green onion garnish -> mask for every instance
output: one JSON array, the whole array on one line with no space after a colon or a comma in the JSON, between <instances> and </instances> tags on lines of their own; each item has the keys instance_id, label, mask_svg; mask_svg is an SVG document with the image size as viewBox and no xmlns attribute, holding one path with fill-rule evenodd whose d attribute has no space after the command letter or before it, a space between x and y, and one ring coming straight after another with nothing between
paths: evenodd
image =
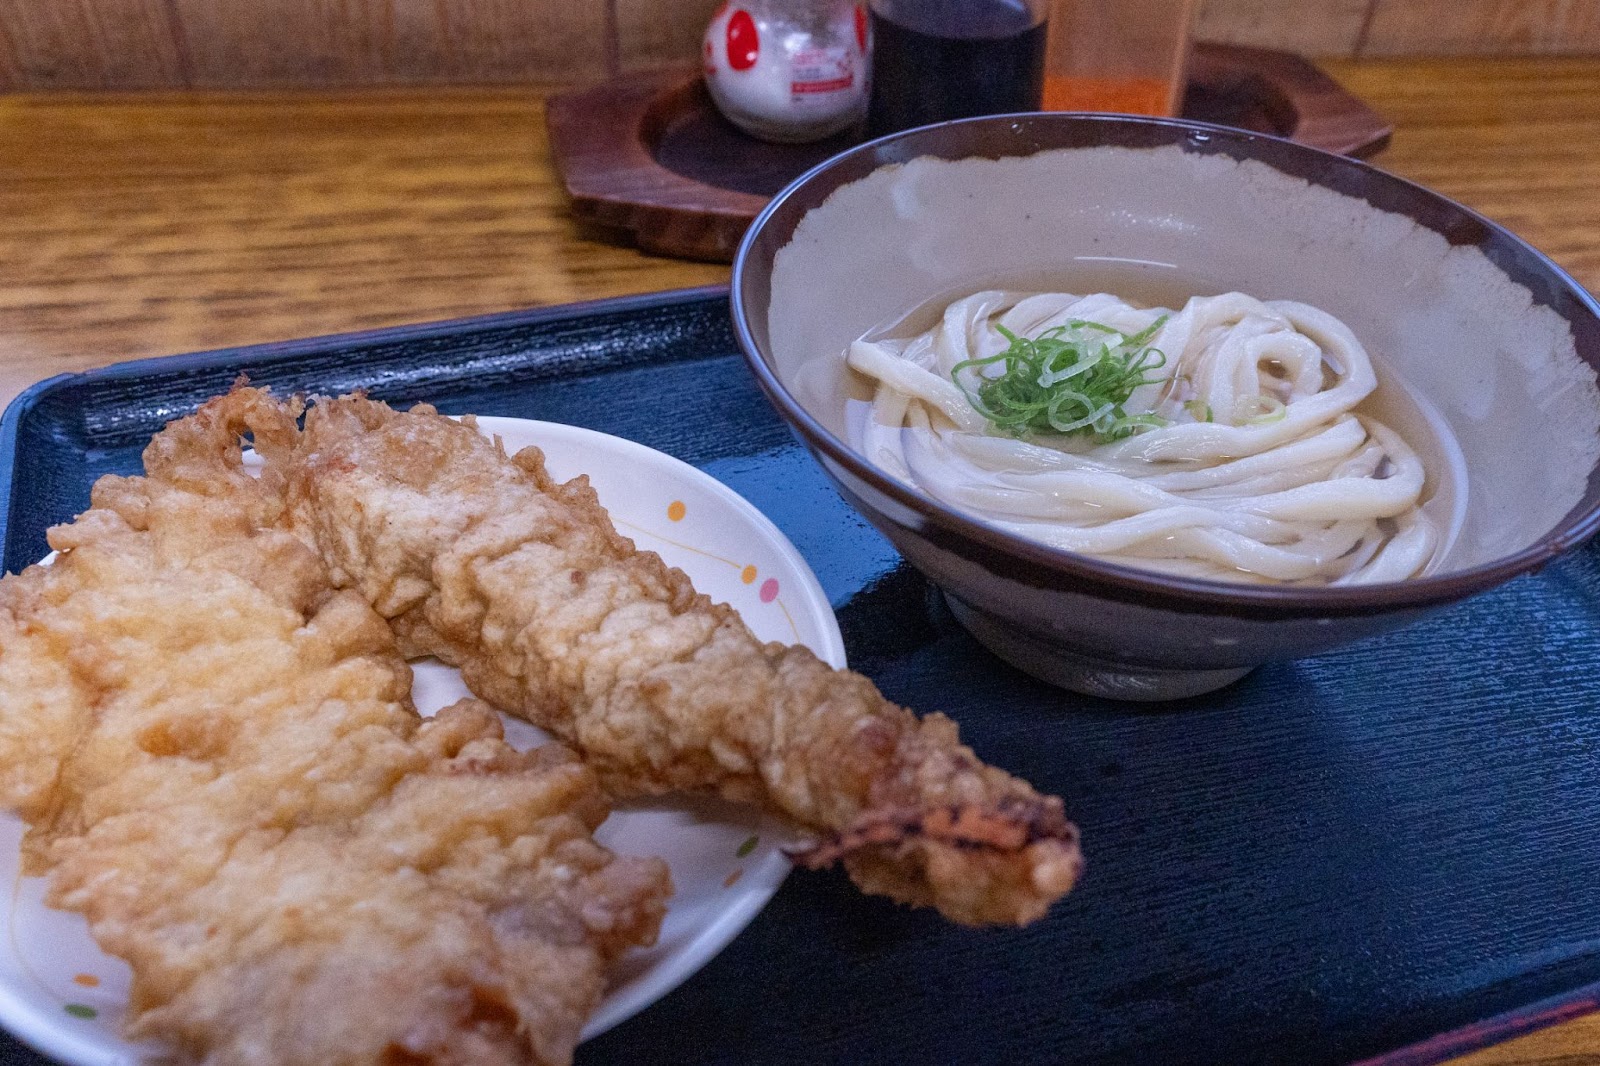
<instances>
[{"instance_id":1,"label":"green onion garnish","mask_svg":"<svg viewBox=\"0 0 1600 1066\"><path fill-rule=\"evenodd\" d=\"M1127 414L1122 406L1136 388L1161 380L1151 374L1166 364L1165 354L1147 344L1166 321L1165 315L1132 336L1100 323L1078 320L1047 330L1034 339L1018 336L1002 326L995 327L1010 344L1005 351L989 357L962 361L952 368L951 375L975 409L995 427L1018 437L1034 432L1091 435L1096 443L1105 443L1169 423L1150 413ZM983 376L981 369L1003 363L1003 373L993 377ZM962 379L963 370L978 380L974 389Z\"/></svg>"}]
</instances>

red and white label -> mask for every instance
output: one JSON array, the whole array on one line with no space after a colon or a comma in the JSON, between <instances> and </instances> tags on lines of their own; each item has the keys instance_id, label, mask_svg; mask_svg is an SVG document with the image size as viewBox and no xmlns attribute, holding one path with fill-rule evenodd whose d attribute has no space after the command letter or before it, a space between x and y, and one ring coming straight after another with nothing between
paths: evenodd
<instances>
[{"instance_id":1,"label":"red and white label","mask_svg":"<svg viewBox=\"0 0 1600 1066\"><path fill-rule=\"evenodd\" d=\"M851 89L856 83L854 56L848 48L834 47L801 49L793 54L790 90L796 96L835 93Z\"/></svg>"}]
</instances>

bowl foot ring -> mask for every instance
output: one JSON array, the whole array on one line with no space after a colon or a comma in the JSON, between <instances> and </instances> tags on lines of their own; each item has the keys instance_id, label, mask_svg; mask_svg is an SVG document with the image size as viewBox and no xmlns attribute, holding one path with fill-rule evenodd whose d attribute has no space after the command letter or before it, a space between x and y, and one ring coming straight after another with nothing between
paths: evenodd
<instances>
[{"instance_id":1,"label":"bowl foot ring","mask_svg":"<svg viewBox=\"0 0 1600 1066\"><path fill-rule=\"evenodd\" d=\"M1147 702L1180 699L1212 692L1244 677L1253 667L1198 670L1178 670L1137 666L1077 653L1043 640L972 606L945 591L945 599L961 625L996 656L1038 679L1073 692L1114 700Z\"/></svg>"}]
</instances>

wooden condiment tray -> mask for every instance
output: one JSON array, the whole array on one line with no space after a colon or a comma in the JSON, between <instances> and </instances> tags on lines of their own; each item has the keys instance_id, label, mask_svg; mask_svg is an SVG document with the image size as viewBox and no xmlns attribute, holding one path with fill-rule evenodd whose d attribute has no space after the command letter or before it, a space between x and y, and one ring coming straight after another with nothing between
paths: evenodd
<instances>
[{"instance_id":1,"label":"wooden condiment tray","mask_svg":"<svg viewBox=\"0 0 1600 1066\"><path fill-rule=\"evenodd\" d=\"M629 234L644 251L686 258L729 262L745 229L771 196L812 166L858 142L851 134L803 145L768 144L743 134L716 111L697 71L676 70L628 77L550 98L547 111L552 156L578 219ZM1364 157L1387 145L1392 129L1387 121L1304 58L1285 52L1201 43L1194 46L1182 117L1269 133L1334 152Z\"/></svg>"}]
</instances>

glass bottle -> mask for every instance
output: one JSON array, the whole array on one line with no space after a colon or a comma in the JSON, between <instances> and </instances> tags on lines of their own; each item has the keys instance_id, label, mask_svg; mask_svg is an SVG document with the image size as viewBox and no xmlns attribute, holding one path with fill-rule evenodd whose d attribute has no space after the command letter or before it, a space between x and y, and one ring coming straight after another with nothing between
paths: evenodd
<instances>
[{"instance_id":1,"label":"glass bottle","mask_svg":"<svg viewBox=\"0 0 1600 1066\"><path fill-rule=\"evenodd\" d=\"M1182 104L1194 4L1189 0L1054 0L1049 17L1042 102L1043 110L1112 112L1165 116L1178 115Z\"/></svg>"},{"instance_id":2,"label":"glass bottle","mask_svg":"<svg viewBox=\"0 0 1600 1066\"><path fill-rule=\"evenodd\" d=\"M868 135L876 136L931 123L986 114L1036 110L1040 104L1048 0L869 0L872 58L872 81L868 111Z\"/></svg>"},{"instance_id":3,"label":"glass bottle","mask_svg":"<svg viewBox=\"0 0 1600 1066\"><path fill-rule=\"evenodd\" d=\"M703 60L706 85L717 107L731 122L753 136L774 142L804 142L828 136L860 122L865 109L867 70L867 31L865 11L852 0L734 0L719 7L704 37Z\"/></svg>"}]
</instances>

